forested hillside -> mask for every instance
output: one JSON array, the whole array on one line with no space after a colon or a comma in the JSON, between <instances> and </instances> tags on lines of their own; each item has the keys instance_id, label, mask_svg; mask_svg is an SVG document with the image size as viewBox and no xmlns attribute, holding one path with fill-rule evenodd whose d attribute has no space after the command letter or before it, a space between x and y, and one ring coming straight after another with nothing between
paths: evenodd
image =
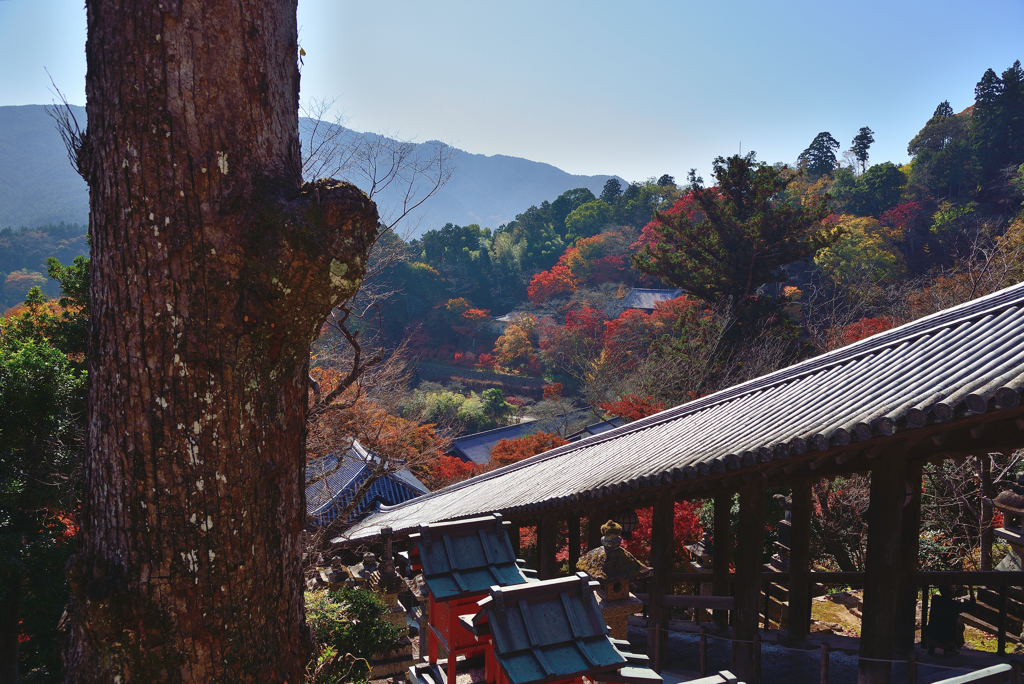
<instances>
[{"instance_id":1,"label":"forested hillside","mask_svg":"<svg viewBox=\"0 0 1024 684\"><path fill-rule=\"evenodd\" d=\"M591 410L591 419L616 414L630 419L707 393L1019 281L1024 264L1024 95L1018 62L999 75L989 70L978 83L976 105L957 114L943 101L907 147L912 160L905 166L871 158L874 135L869 126L834 137L829 131L815 134L795 165L763 163L753 153L714 160L714 177L706 181L693 174L683 182L666 175L624 185L613 178L596 194L586 188L572 189L525 210L509 223L495 227L449 223L408 242L387 234L376 249L376 268L352 312L366 311L366 319L345 325L362 330L364 343L402 349L432 381L454 378L465 389L500 387L520 405L539 397L538 385L561 383L560 401ZM631 288L679 288L683 295L642 311L624 305ZM426 410L422 420L458 422L458 401L448 396L446 407ZM415 403L408 416L438 403L443 390L432 385ZM459 430L495 424L464 416ZM345 342L335 334L320 343Z\"/></svg>"},{"instance_id":2,"label":"forested hillside","mask_svg":"<svg viewBox=\"0 0 1024 684\"><path fill-rule=\"evenodd\" d=\"M47 113L44 105L0 106L0 228L67 223L84 224L88 219L88 189L85 182L72 167L54 121ZM85 127L85 109L73 105L72 110L80 125Z\"/></svg>"},{"instance_id":3,"label":"forested hillside","mask_svg":"<svg viewBox=\"0 0 1024 684\"><path fill-rule=\"evenodd\" d=\"M39 285L48 296L55 297L59 292L59 284L46 277L47 267L46 259L52 257L69 264L76 256L88 255L87 225L62 224L53 224L15 230L10 228L0 229L0 308L5 310L22 302L31 287Z\"/></svg>"}]
</instances>

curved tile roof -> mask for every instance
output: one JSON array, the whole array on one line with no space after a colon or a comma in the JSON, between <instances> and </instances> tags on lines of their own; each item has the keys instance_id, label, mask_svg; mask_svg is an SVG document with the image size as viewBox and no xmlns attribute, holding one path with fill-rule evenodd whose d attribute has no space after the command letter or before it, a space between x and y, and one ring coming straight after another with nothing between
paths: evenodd
<instances>
[{"instance_id":1,"label":"curved tile roof","mask_svg":"<svg viewBox=\"0 0 1024 684\"><path fill-rule=\"evenodd\" d=\"M575 442L379 512L351 528L345 539L373 536L383 524L401 533L420 524L498 511L511 515L663 483L680 482L813 450L821 450L947 421L956 416L1017 407L1024 380L1024 283L920 319L847 346L579 442Z\"/></svg>"}]
</instances>

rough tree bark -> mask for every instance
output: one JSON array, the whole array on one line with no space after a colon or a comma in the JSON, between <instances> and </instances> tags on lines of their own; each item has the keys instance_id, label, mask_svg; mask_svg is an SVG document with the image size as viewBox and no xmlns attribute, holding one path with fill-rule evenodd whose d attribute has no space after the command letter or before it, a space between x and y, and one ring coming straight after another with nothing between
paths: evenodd
<instances>
[{"instance_id":1,"label":"rough tree bark","mask_svg":"<svg viewBox=\"0 0 1024 684\"><path fill-rule=\"evenodd\" d=\"M194 0L87 0L87 129L77 161L89 185L92 253L91 381L81 550L67 566L73 594L68 608L65 659L70 682L300 682L311 642L304 622L299 539L304 516L303 470L309 346L329 311L358 287L378 224L375 206L356 187L328 180L301 185L298 119L296 0L238 0L233 3L201 3Z\"/></svg>"}]
</instances>

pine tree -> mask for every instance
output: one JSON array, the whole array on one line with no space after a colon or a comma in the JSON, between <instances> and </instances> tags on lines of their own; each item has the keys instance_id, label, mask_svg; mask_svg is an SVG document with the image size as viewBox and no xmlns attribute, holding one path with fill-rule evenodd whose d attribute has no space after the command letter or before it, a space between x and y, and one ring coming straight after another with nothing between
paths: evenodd
<instances>
[{"instance_id":1,"label":"pine tree","mask_svg":"<svg viewBox=\"0 0 1024 684\"><path fill-rule=\"evenodd\" d=\"M938 105L931 120L936 121L940 119L954 116L954 112L948 100L946 100Z\"/></svg>"},{"instance_id":2,"label":"pine tree","mask_svg":"<svg viewBox=\"0 0 1024 684\"><path fill-rule=\"evenodd\" d=\"M731 302L736 307L755 293L761 285L786 280L783 265L813 255L825 242L819 223L829 211L827 194L804 206L786 201L785 193L790 178L778 169L760 162L752 154L714 159L715 188L694 187L689 198L680 199L679 207L692 200L694 205L689 211L676 209L655 215L657 242L647 245L633 256L633 265L642 272L657 277L709 302Z\"/></svg>"}]
</instances>

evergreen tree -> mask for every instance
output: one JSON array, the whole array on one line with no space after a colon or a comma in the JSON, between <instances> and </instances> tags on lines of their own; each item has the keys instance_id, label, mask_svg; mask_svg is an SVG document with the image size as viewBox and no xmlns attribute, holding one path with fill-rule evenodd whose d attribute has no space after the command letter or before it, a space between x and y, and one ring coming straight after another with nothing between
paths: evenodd
<instances>
[{"instance_id":1,"label":"evergreen tree","mask_svg":"<svg viewBox=\"0 0 1024 684\"><path fill-rule=\"evenodd\" d=\"M1005 149L1006 155L1001 164L1004 168L1008 164L1018 165L1024 161L1024 71L1018 59L1012 66L1002 73L1002 79L1003 91L999 100L999 113L1005 130Z\"/></svg>"},{"instance_id":2,"label":"evergreen tree","mask_svg":"<svg viewBox=\"0 0 1024 684\"><path fill-rule=\"evenodd\" d=\"M865 126L860 129L857 135L853 138L851 149L855 157L860 164L862 174L866 169L869 156L869 148L874 141L873 132L870 128Z\"/></svg>"},{"instance_id":3,"label":"evergreen tree","mask_svg":"<svg viewBox=\"0 0 1024 684\"><path fill-rule=\"evenodd\" d=\"M808 148L803 151L798 157L798 165L805 169L809 176L816 178L833 172L838 166L836 154L840 147L840 143L828 132L821 132L814 139Z\"/></svg>"},{"instance_id":4,"label":"evergreen tree","mask_svg":"<svg viewBox=\"0 0 1024 684\"><path fill-rule=\"evenodd\" d=\"M968 128L971 115L966 112L955 116L947 100L940 104L930 120L908 145L908 153L914 157L911 183L926 190L936 198L958 200L964 192L974 192L980 179L980 170Z\"/></svg>"},{"instance_id":5,"label":"evergreen tree","mask_svg":"<svg viewBox=\"0 0 1024 684\"><path fill-rule=\"evenodd\" d=\"M622 193L622 189L620 181L616 178L610 178L605 184L602 192L599 198L611 205L613 205Z\"/></svg>"},{"instance_id":6,"label":"evergreen tree","mask_svg":"<svg viewBox=\"0 0 1024 684\"><path fill-rule=\"evenodd\" d=\"M634 266L642 272L659 278L707 301L730 301L735 307L754 294L761 285L785 280L784 265L812 255L825 243L819 223L829 211L827 194L804 205L788 202L785 193L790 177L781 170L756 160L754 152L743 156L719 157L713 162L717 186L712 188L695 187L680 203L693 205L692 210L675 210L655 215L658 243L645 245L633 258Z\"/></svg>"},{"instance_id":7,"label":"evergreen tree","mask_svg":"<svg viewBox=\"0 0 1024 684\"><path fill-rule=\"evenodd\" d=\"M948 100L946 100L938 105L933 115L932 119L937 120L941 118L945 118L954 116L954 112Z\"/></svg>"},{"instance_id":8,"label":"evergreen tree","mask_svg":"<svg viewBox=\"0 0 1024 684\"><path fill-rule=\"evenodd\" d=\"M566 236L565 220L571 213L581 206L596 199L592 192L586 188L576 188L563 193L550 204L551 222L555 229L560 232L562 238Z\"/></svg>"},{"instance_id":9,"label":"evergreen tree","mask_svg":"<svg viewBox=\"0 0 1024 684\"><path fill-rule=\"evenodd\" d=\"M990 67L975 87L975 103L970 122L971 141L977 157L982 167L987 169L994 166L1005 151L1004 129L1002 125L1000 113L1000 102L1003 91L1003 82Z\"/></svg>"}]
</instances>

